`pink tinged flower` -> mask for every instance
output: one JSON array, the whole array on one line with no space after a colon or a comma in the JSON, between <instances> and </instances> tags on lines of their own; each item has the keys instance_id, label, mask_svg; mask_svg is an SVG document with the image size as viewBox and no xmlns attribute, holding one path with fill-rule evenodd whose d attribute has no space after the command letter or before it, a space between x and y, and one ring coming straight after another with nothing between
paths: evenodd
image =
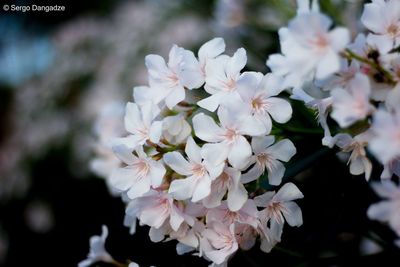
<instances>
[{"instance_id":1,"label":"pink tinged flower","mask_svg":"<svg viewBox=\"0 0 400 267\"><path fill-rule=\"evenodd\" d=\"M370 141L369 148L376 158L383 164L387 164L400 156L400 111L389 112L382 109L379 109L374 115L372 124L371 129L374 135Z\"/></svg>"},{"instance_id":2,"label":"pink tinged flower","mask_svg":"<svg viewBox=\"0 0 400 267\"><path fill-rule=\"evenodd\" d=\"M88 267L95 263L99 261L104 262L113 263L114 261L110 254L106 251L105 246L106 239L108 235L108 229L104 224L102 227L102 232L101 236L92 236L90 239L90 251L88 255L87 259L84 260L78 263L78 267Z\"/></svg>"},{"instance_id":3,"label":"pink tinged flower","mask_svg":"<svg viewBox=\"0 0 400 267\"><path fill-rule=\"evenodd\" d=\"M209 60L213 59L222 54L225 50L225 42L223 38L214 38L201 46L198 52L198 57L201 70L204 76L205 76L205 69L207 64Z\"/></svg>"},{"instance_id":4,"label":"pink tinged flower","mask_svg":"<svg viewBox=\"0 0 400 267\"><path fill-rule=\"evenodd\" d=\"M257 218L258 214L257 208L253 200L248 199L244 204L239 210L235 211L230 210L228 206L227 201L223 201L221 205L215 208L209 209L207 213L206 218L207 222L216 221L222 222L226 225L230 225L237 222L250 225L257 229L258 222Z\"/></svg>"},{"instance_id":5,"label":"pink tinged flower","mask_svg":"<svg viewBox=\"0 0 400 267\"><path fill-rule=\"evenodd\" d=\"M266 170L268 174L268 180L271 185L279 185L282 181L283 175L284 177L285 168L282 162L286 162L290 160L296 153L296 149L293 143L289 139L284 139L274 144L275 140L274 136L264 136L262 137L256 137L252 139L251 145L255 155L254 155L253 159L255 162L253 167L246 173L242 175L242 182L247 183L255 180L259 178Z\"/></svg>"},{"instance_id":6,"label":"pink tinged flower","mask_svg":"<svg viewBox=\"0 0 400 267\"><path fill-rule=\"evenodd\" d=\"M338 134L330 139L328 146L332 147L336 144L344 152L351 153L348 162L350 169L350 173L354 175L359 175L365 173L366 180L369 180L372 170L372 164L366 155L366 147L370 138L369 132L365 132L358 135L353 138L348 134Z\"/></svg>"},{"instance_id":7,"label":"pink tinged flower","mask_svg":"<svg viewBox=\"0 0 400 267\"><path fill-rule=\"evenodd\" d=\"M176 172L187 177L184 179L177 179L172 182L169 189L169 193L172 194L175 199L182 200L191 198L194 203L205 198L211 193L211 182L222 172L224 165L222 162L218 163L210 162L203 160L201 153L201 149L195 142L192 137L189 137L186 145L185 152L188 157L188 162L179 152L170 152L164 155L164 162Z\"/></svg>"},{"instance_id":8,"label":"pink tinged flower","mask_svg":"<svg viewBox=\"0 0 400 267\"><path fill-rule=\"evenodd\" d=\"M225 55L218 56L217 58L208 60L205 69L206 73L205 86L205 90L212 95L196 103L201 107L210 111L214 112L224 100L226 96L228 96L236 91L237 87L237 81L240 76L240 72L246 64L247 60L246 52L243 48L239 48L232 57Z\"/></svg>"},{"instance_id":9,"label":"pink tinged flower","mask_svg":"<svg viewBox=\"0 0 400 267\"><path fill-rule=\"evenodd\" d=\"M300 86L306 81L312 80L314 77L318 79L324 79L340 69L340 58L339 54L346 46L349 43L350 37L349 31L344 28L337 28L330 30L332 22L328 17L318 12L299 12L297 16L289 22L288 28L281 28L279 32L282 54L271 55L266 64L271 68L273 73L280 75L285 77L285 86Z\"/></svg>"},{"instance_id":10,"label":"pink tinged flower","mask_svg":"<svg viewBox=\"0 0 400 267\"><path fill-rule=\"evenodd\" d=\"M347 127L360 120L364 119L373 111L373 107L370 103L369 99L371 91L370 84L368 77L360 73L358 73L355 77L349 84L348 88L346 89L339 88L332 90L331 95L333 100L332 107L331 117L343 128Z\"/></svg>"},{"instance_id":11,"label":"pink tinged flower","mask_svg":"<svg viewBox=\"0 0 400 267\"><path fill-rule=\"evenodd\" d=\"M284 90L282 78L270 73L264 76L260 73L254 72L244 72L241 76L237 83L237 91L243 100L251 109L252 116L256 119L262 122L265 127L266 133L270 132L272 127L271 116L277 123L286 123L291 117L292 113L292 109L288 101L275 96Z\"/></svg>"},{"instance_id":12,"label":"pink tinged flower","mask_svg":"<svg viewBox=\"0 0 400 267\"><path fill-rule=\"evenodd\" d=\"M158 229L163 226L164 222L168 220L169 224L174 231L178 231L179 228L184 221L192 225L194 222L190 217L186 216L182 211L182 207L178 206L170 195L164 192L160 192L152 190L143 196L135 199L130 202L127 207L126 212L128 214L132 214L139 219L141 224L144 224Z\"/></svg>"},{"instance_id":13,"label":"pink tinged flower","mask_svg":"<svg viewBox=\"0 0 400 267\"><path fill-rule=\"evenodd\" d=\"M304 197L300 190L292 183L286 183L276 194L275 191L268 192L254 198L255 204L259 207L263 207L266 209L259 211L259 218L261 222L262 228L264 228L264 232L268 232L267 227L268 222L270 222L270 227L271 235L275 240L280 241L281 236L285 220L291 226L301 226L303 222L301 208L292 200L300 199Z\"/></svg>"},{"instance_id":14,"label":"pink tinged flower","mask_svg":"<svg viewBox=\"0 0 400 267\"><path fill-rule=\"evenodd\" d=\"M128 166L114 170L111 175L110 182L112 186L121 191L126 191L129 198L133 199L141 196L148 192L152 187L155 188L161 185L166 171L161 161L156 161L146 155L141 148L137 149L136 152L137 156L132 153L131 150L122 145L113 147L115 154Z\"/></svg>"},{"instance_id":15,"label":"pink tinged flower","mask_svg":"<svg viewBox=\"0 0 400 267\"><path fill-rule=\"evenodd\" d=\"M378 49L384 53L389 51L400 44L400 5L399 1L395 0L390 0L386 1L380 0L375 0L369 3L364 6L364 11L362 15L361 20L365 27L372 31L375 34L369 34L368 38L370 42L376 45Z\"/></svg>"},{"instance_id":16,"label":"pink tinged flower","mask_svg":"<svg viewBox=\"0 0 400 267\"><path fill-rule=\"evenodd\" d=\"M210 142L210 144L205 144L202 148L202 155L207 161L216 164L218 164L228 159L229 163L235 168L240 169L244 168L249 162L251 154L252 154L251 147L245 136L259 136L266 133L264 126L252 118L248 111L247 107L235 100L228 106L221 106L218 110L218 115L221 126L217 125L211 117L202 113L197 114L193 119L193 125L196 136L206 142Z\"/></svg>"},{"instance_id":17,"label":"pink tinged flower","mask_svg":"<svg viewBox=\"0 0 400 267\"><path fill-rule=\"evenodd\" d=\"M151 101L141 107L134 103L129 102L126 106L126 111L124 119L125 128L131 134L126 137L122 138L117 138L113 140L114 146L123 145L131 149L135 149L136 147L144 144L148 140L154 143L158 143L162 132L162 121L154 121L155 117L159 114L153 108Z\"/></svg>"},{"instance_id":18,"label":"pink tinged flower","mask_svg":"<svg viewBox=\"0 0 400 267\"><path fill-rule=\"evenodd\" d=\"M400 207L400 188L393 182L389 180L385 180L380 183L375 183L371 185L375 191L380 197L385 198L381 202L371 205L368 210L367 214L370 219L377 220L382 222L389 223L390 227L400 236L400 215L399 211Z\"/></svg>"},{"instance_id":19,"label":"pink tinged flower","mask_svg":"<svg viewBox=\"0 0 400 267\"><path fill-rule=\"evenodd\" d=\"M248 194L244 186L240 181L241 174L238 170L229 167L225 167L224 171L212 182L211 187L211 192L209 196L203 200L204 206L208 208L213 208L219 206L227 191L227 202L228 206L231 211L236 211L240 209L248 199Z\"/></svg>"},{"instance_id":20,"label":"pink tinged flower","mask_svg":"<svg viewBox=\"0 0 400 267\"><path fill-rule=\"evenodd\" d=\"M228 226L218 221L207 222L207 228L202 233L203 238L204 236L203 249L206 257L208 258L216 264L221 264L229 259L228 258L236 252L238 248L238 244L235 238L234 227L234 223Z\"/></svg>"},{"instance_id":21,"label":"pink tinged flower","mask_svg":"<svg viewBox=\"0 0 400 267\"><path fill-rule=\"evenodd\" d=\"M180 102L185 99L185 87L192 89L202 85L201 76L193 74L193 66L196 66L197 60L192 52L184 49L175 45L170 49L168 64L160 55L148 55L145 59L145 63L148 70L150 87L157 89L159 95L165 98L165 102L168 108L171 109ZM186 69L186 71L182 70Z\"/></svg>"}]
</instances>

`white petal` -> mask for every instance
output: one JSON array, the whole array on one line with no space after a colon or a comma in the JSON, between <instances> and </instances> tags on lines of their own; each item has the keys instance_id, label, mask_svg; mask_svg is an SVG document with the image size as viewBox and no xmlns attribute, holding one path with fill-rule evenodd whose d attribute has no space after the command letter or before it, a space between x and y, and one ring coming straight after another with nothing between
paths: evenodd
<instances>
[{"instance_id":1,"label":"white petal","mask_svg":"<svg viewBox=\"0 0 400 267\"><path fill-rule=\"evenodd\" d=\"M134 184L132 186L127 192L127 194L130 199L135 199L135 198L143 196L145 193L149 192L151 184L150 178L146 176L140 179L136 179Z\"/></svg>"},{"instance_id":2,"label":"white petal","mask_svg":"<svg viewBox=\"0 0 400 267\"><path fill-rule=\"evenodd\" d=\"M330 75L340 70L340 59L339 57L333 50L329 49L325 56L321 58L317 66L316 73L316 78L321 80L326 78Z\"/></svg>"},{"instance_id":3,"label":"white petal","mask_svg":"<svg viewBox=\"0 0 400 267\"><path fill-rule=\"evenodd\" d=\"M132 150L127 147L123 145L116 145L112 147L114 154L122 161L128 165L132 165L137 157L132 154Z\"/></svg>"},{"instance_id":4,"label":"white petal","mask_svg":"<svg viewBox=\"0 0 400 267\"><path fill-rule=\"evenodd\" d=\"M195 189L197 178L193 176L191 176L185 179L179 179L173 180L171 184L170 185L169 190L168 192L172 195L173 195L174 199L181 200L183 200L191 198Z\"/></svg>"},{"instance_id":5,"label":"white petal","mask_svg":"<svg viewBox=\"0 0 400 267\"><path fill-rule=\"evenodd\" d=\"M298 188L293 183L289 182L290 183L287 183L283 186L281 188L276 194L274 198L277 201L285 202L287 201L291 201L297 199L303 198L304 196Z\"/></svg>"},{"instance_id":6,"label":"white petal","mask_svg":"<svg viewBox=\"0 0 400 267\"><path fill-rule=\"evenodd\" d=\"M237 211L241 209L248 198L248 194L246 189L245 188L242 183L238 182L236 182L236 186L235 184L231 189L230 187L228 193L227 202L228 206L231 211Z\"/></svg>"},{"instance_id":7,"label":"white petal","mask_svg":"<svg viewBox=\"0 0 400 267\"><path fill-rule=\"evenodd\" d=\"M151 184L153 187L157 187L161 185L165 174L166 172L166 170L164 166L161 162L162 161L156 161L151 164L151 168L149 173L149 177L151 181Z\"/></svg>"},{"instance_id":8,"label":"white petal","mask_svg":"<svg viewBox=\"0 0 400 267\"><path fill-rule=\"evenodd\" d=\"M207 144L203 145L201 153L203 158L208 162L211 164L218 165L222 163L227 159L229 152L229 148L226 144L222 143L217 143L213 144Z\"/></svg>"},{"instance_id":9,"label":"white petal","mask_svg":"<svg viewBox=\"0 0 400 267\"><path fill-rule=\"evenodd\" d=\"M127 131L134 134L138 128L143 128L143 124L140 111L138 107L135 103L128 102L126 106L126 109L124 119L125 127Z\"/></svg>"},{"instance_id":10,"label":"white petal","mask_svg":"<svg viewBox=\"0 0 400 267\"><path fill-rule=\"evenodd\" d=\"M183 87L179 86L178 86L174 88L170 94L166 97L165 102L168 108L171 109L177 105L177 104L185 99L185 90Z\"/></svg>"},{"instance_id":11,"label":"white petal","mask_svg":"<svg viewBox=\"0 0 400 267\"><path fill-rule=\"evenodd\" d=\"M271 159L267 164L268 164L267 170L268 172L268 180L269 184L273 185L277 185L281 184L283 176L284 176L285 168L283 164L280 161Z\"/></svg>"},{"instance_id":12,"label":"white petal","mask_svg":"<svg viewBox=\"0 0 400 267\"><path fill-rule=\"evenodd\" d=\"M266 207L269 202L271 201L275 194L275 191L270 191L261 195L254 197L254 203L255 203L257 207Z\"/></svg>"},{"instance_id":13,"label":"white petal","mask_svg":"<svg viewBox=\"0 0 400 267\"><path fill-rule=\"evenodd\" d=\"M256 155L261 153L264 152L265 149L270 146L275 142L275 137L271 135L270 136L266 136L256 137L252 138L251 145L253 150Z\"/></svg>"},{"instance_id":14,"label":"white petal","mask_svg":"<svg viewBox=\"0 0 400 267\"><path fill-rule=\"evenodd\" d=\"M279 98L273 97L271 97L266 100L268 106L266 109L271 116L276 122L281 123L285 123L290 120L290 119L292 115L292 108L288 101Z\"/></svg>"},{"instance_id":15,"label":"white petal","mask_svg":"<svg viewBox=\"0 0 400 267\"><path fill-rule=\"evenodd\" d=\"M136 172L132 167L128 166L129 167L119 168L113 171L110 178L110 182L112 186L119 190L124 191L128 190L134 183L135 182L135 178Z\"/></svg>"},{"instance_id":16,"label":"white petal","mask_svg":"<svg viewBox=\"0 0 400 267\"><path fill-rule=\"evenodd\" d=\"M242 183L248 183L258 179L264 172L264 168L261 167L259 163L258 165L257 162L250 170L242 175L241 180Z\"/></svg>"},{"instance_id":17,"label":"white petal","mask_svg":"<svg viewBox=\"0 0 400 267\"><path fill-rule=\"evenodd\" d=\"M194 162L200 164L202 160L201 155L201 149L195 142L191 136L187 139L187 143L185 148L185 152L191 162Z\"/></svg>"},{"instance_id":18,"label":"white petal","mask_svg":"<svg viewBox=\"0 0 400 267\"><path fill-rule=\"evenodd\" d=\"M197 105L209 111L213 112L217 109L221 102L223 97L225 96L225 93L220 92L222 93L217 93L212 95L197 102Z\"/></svg>"},{"instance_id":19,"label":"white petal","mask_svg":"<svg viewBox=\"0 0 400 267\"><path fill-rule=\"evenodd\" d=\"M206 60L207 59L216 57L225 51L225 43L223 38L214 38L201 46L198 52L199 59L201 62L205 62Z\"/></svg>"},{"instance_id":20,"label":"white petal","mask_svg":"<svg viewBox=\"0 0 400 267\"><path fill-rule=\"evenodd\" d=\"M388 201L382 201L378 203L370 206L367 212L367 214L370 219L377 220L384 222L387 222L390 218L392 215L393 210L392 207L391 203Z\"/></svg>"},{"instance_id":21,"label":"white petal","mask_svg":"<svg viewBox=\"0 0 400 267\"><path fill-rule=\"evenodd\" d=\"M290 160L296 153L296 149L293 143L288 139L284 139L267 148L266 151L269 155L270 154L276 159L286 162Z\"/></svg>"},{"instance_id":22,"label":"white petal","mask_svg":"<svg viewBox=\"0 0 400 267\"><path fill-rule=\"evenodd\" d=\"M162 121L154 121L151 125L150 129L149 136L150 141L157 144L159 142L162 132Z\"/></svg>"},{"instance_id":23,"label":"white petal","mask_svg":"<svg viewBox=\"0 0 400 267\"><path fill-rule=\"evenodd\" d=\"M229 163L234 167L238 169L245 167L248 163L252 154L251 146L250 145L246 139L242 136L238 136L235 141L231 146L230 153L229 151L228 157Z\"/></svg>"},{"instance_id":24,"label":"white petal","mask_svg":"<svg viewBox=\"0 0 400 267\"><path fill-rule=\"evenodd\" d=\"M180 174L183 175L189 175L192 173L191 170L191 166L183 156L179 153L175 151L174 152L170 152L165 154L163 157L165 163L175 171Z\"/></svg>"},{"instance_id":25,"label":"white petal","mask_svg":"<svg viewBox=\"0 0 400 267\"><path fill-rule=\"evenodd\" d=\"M239 48L228 62L226 68L226 72L228 76L233 78L234 77L238 74L239 74L246 64L247 60L246 52L245 49L241 48Z\"/></svg>"},{"instance_id":26,"label":"white petal","mask_svg":"<svg viewBox=\"0 0 400 267\"><path fill-rule=\"evenodd\" d=\"M290 201L290 202L283 203L284 206L286 210L286 212L283 212L283 214L287 222L290 226L300 226L303 224L302 213L302 212L299 206L294 202Z\"/></svg>"},{"instance_id":27,"label":"white petal","mask_svg":"<svg viewBox=\"0 0 400 267\"><path fill-rule=\"evenodd\" d=\"M206 115L203 113L199 113L193 117L193 125L196 136L205 141L210 142L219 142L223 140L221 136L223 133L222 129L219 127L211 117Z\"/></svg>"},{"instance_id":28,"label":"white petal","mask_svg":"<svg viewBox=\"0 0 400 267\"><path fill-rule=\"evenodd\" d=\"M210 195L211 189L211 180L207 175L198 179L195 189L193 193L192 202L196 202L205 198Z\"/></svg>"}]
</instances>

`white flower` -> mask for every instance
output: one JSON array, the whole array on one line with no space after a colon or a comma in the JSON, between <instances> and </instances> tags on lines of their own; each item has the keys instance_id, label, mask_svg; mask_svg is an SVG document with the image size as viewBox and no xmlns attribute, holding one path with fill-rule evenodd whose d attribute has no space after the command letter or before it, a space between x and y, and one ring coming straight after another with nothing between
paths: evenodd
<instances>
[{"instance_id":1,"label":"white flower","mask_svg":"<svg viewBox=\"0 0 400 267\"><path fill-rule=\"evenodd\" d=\"M146 155L141 148L136 149L137 156L132 153L129 149L124 146L116 146L114 148L115 154L128 166L116 169L111 175L110 182L116 189L127 192L128 197L132 199L143 195L149 191L151 187L155 188L161 185L166 171L161 161L155 161Z\"/></svg>"},{"instance_id":2,"label":"white flower","mask_svg":"<svg viewBox=\"0 0 400 267\"><path fill-rule=\"evenodd\" d=\"M369 99L371 91L370 85L368 77L360 73L358 73L351 81L346 89L339 88L332 90L331 94L333 102L332 103L332 108L331 117L343 128L347 127L358 121L366 118L373 110L373 106L370 104Z\"/></svg>"},{"instance_id":3,"label":"white flower","mask_svg":"<svg viewBox=\"0 0 400 267\"><path fill-rule=\"evenodd\" d=\"M104 224L102 227L102 232L101 236L92 236L90 239L90 251L88 255L88 258L78 263L78 267L88 267L92 265L94 263L99 261L112 263L114 261L110 254L106 251L105 246L106 239L108 235L108 229Z\"/></svg>"},{"instance_id":4,"label":"white flower","mask_svg":"<svg viewBox=\"0 0 400 267\"><path fill-rule=\"evenodd\" d=\"M223 101L225 97L235 92L237 88L237 81L240 76L240 72L246 64L247 60L246 52L243 48L239 48L232 57L225 55L218 56L217 58L208 60L205 70L206 69L205 90L212 95L202 100L197 103L199 106L208 110L214 112Z\"/></svg>"},{"instance_id":5,"label":"white flower","mask_svg":"<svg viewBox=\"0 0 400 267\"><path fill-rule=\"evenodd\" d=\"M291 226L301 226L303 222L301 208L292 200L299 199L304 197L300 190L292 183L286 183L276 194L275 191L268 192L254 198L255 203L259 207L265 207L265 209L259 211L259 217L263 228L268 228L267 225L269 221L270 223L271 236L276 240L279 241L281 236L285 220Z\"/></svg>"},{"instance_id":6,"label":"white flower","mask_svg":"<svg viewBox=\"0 0 400 267\"><path fill-rule=\"evenodd\" d=\"M390 51L394 47L398 46L400 43L400 2L397 0L373 0L372 3L369 3L364 6L364 11L361 18L362 23L370 30L375 34L368 35L369 42L374 43L381 52L385 53Z\"/></svg>"},{"instance_id":7,"label":"white flower","mask_svg":"<svg viewBox=\"0 0 400 267\"><path fill-rule=\"evenodd\" d=\"M353 138L348 134L338 134L332 138L328 146L333 147L334 144L341 148L343 152L351 153L348 162L350 169L350 173L354 175L359 175L364 173L367 181L370 177L372 169L372 164L366 155L365 147L367 146L369 139L368 133L363 133L358 135Z\"/></svg>"},{"instance_id":8,"label":"white flower","mask_svg":"<svg viewBox=\"0 0 400 267\"><path fill-rule=\"evenodd\" d=\"M129 203L126 210L126 213L132 216L136 216L140 221L140 223L153 227L157 229L161 228L167 220L169 224L174 231L178 231L179 228L185 220L189 225L193 225L194 221L190 217L186 216L182 211L182 207L178 206L178 203L175 203L172 197L168 193L151 190L143 196L135 199L130 202Z\"/></svg>"},{"instance_id":9,"label":"white flower","mask_svg":"<svg viewBox=\"0 0 400 267\"><path fill-rule=\"evenodd\" d=\"M122 138L117 138L113 140L115 146L124 145L132 150L138 146L145 144L148 140L154 143L158 143L162 132L162 121L154 121L154 118L158 115L153 108L153 104L149 102L141 107L134 103L129 102L126 106L126 111L124 119L125 128L131 134L126 137Z\"/></svg>"},{"instance_id":10,"label":"white flower","mask_svg":"<svg viewBox=\"0 0 400 267\"><path fill-rule=\"evenodd\" d=\"M243 174L242 179L242 183L247 183L253 181L257 179L267 170L268 174L268 180L271 185L278 185L281 183L285 170L285 168L281 161L286 162L290 160L296 153L296 149L292 142L288 139L284 139L274 144L275 140L274 136L265 136L263 137L256 137L252 139L251 145L255 154L254 158L255 164L247 173Z\"/></svg>"},{"instance_id":11,"label":"white flower","mask_svg":"<svg viewBox=\"0 0 400 267\"><path fill-rule=\"evenodd\" d=\"M292 113L292 109L289 103L285 100L280 98L274 97L284 90L282 79L279 77L270 73L264 76L260 73L254 72L244 72L241 76L237 83L237 91L245 103L250 106L252 114L255 118L263 123L268 134L271 130L272 126L271 117L279 123L286 123L291 117Z\"/></svg>"},{"instance_id":12,"label":"white flower","mask_svg":"<svg viewBox=\"0 0 400 267\"><path fill-rule=\"evenodd\" d=\"M248 163L252 153L250 145L244 136L258 136L265 133L265 129L263 125L254 120L249 113L247 107L233 100L232 104L225 106L221 106L218 110L218 116L221 126L218 126L212 118L202 113L196 115L193 119L193 125L196 136L207 142L211 142L213 144L205 144L202 149L203 156L208 161L217 164L223 162L226 158L232 166L238 169L245 167Z\"/></svg>"},{"instance_id":13,"label":"white flower","mask_svg":"<svg viewBox=\"0 0 400 267\"><path fill-rule=\"evenodd\" d=\"M209 196L203 200L204 207L211 208L216 207L220 205L223 198L227 191L227 203L230 210L235 211L239 210L244 204L248 198L248 193L243 185L240 180L241 172L233 168L225 167L224 171L212 182L211 187L211 192Z\"/></svg>"},{"instance_id":14,"label":"white flower","mask_svg":"<svg viewBox=\"0 0 400 267\"><path fill-rule=\"evenodd\" d=\"M158 93L163 97L168 108L171 109L185 99L185 87L191 89L200 87L203 83L201 75L194 75L193 72L196 72L197 60L192 52L184 49L175 45L170 49L168 64L160 55L148 55L145 59L146 66L148 69L150 87L157 89ZM186 71L183 71L185 67Z\"/></svg>"},{"instance_id":15,"label":"white flower","mask_svg":"<svg viewBox=\"0 0 400 267\"><path fill-rule=\"evenodd\" d=\"M170 143L175 144L179 144L185 142L186 140L190 135L192 130L189 124L185 119L185 118L182 114L178 114L179 115L165 117L163 120L163 137Z\"/></svg>"},{"instance_id":16,"label":"white flower","mask_svg":"<svg viewBox=\"0 0 400 267\"><path fill-rule=\"evenodd\" d=\"M215 208L209 209L206 215L206 221L209 222L213 221L217 221L221 222L226 225L230 225L236 223L246 224L256 228L258 224L258 219L257 221L258 214L257 207L252 199L247 199L246 201L239 210L233 211L229 209L227 201L223 201L220 206Z\"/></svg>"},{"instance_id":17,"label":"white flower","mask_svg":"<svg viewBox=\"0 0 400 267\"><path fill-rule=\"evenodd\" d=\"M266 64L271 68L273 73L285 77L285 86L300 86L306 81L312 80L312 78L323 79L334 73L340 69L340 59L339 54L346 46L349 43L350 35L348 30L340 27L330 30L332 22L328 17L318 12L303 10L293 19L289 23L288 28L280 28L279 34L281 45L281 50L283 55L279 54L271 55Z\"/></svg>"},{"instance_id":18,"label":"white flower","mask_svg":"<svg viewBox=\"0 0 400 267\"><path fill-rule=\"evenodd\" d=\"M172 182L169 189L169 193L172 194L175 199L182 200L191 198L194 203L208 196L211 191L211 182L222 172L224 165L223 163L214 164L213 162L204 161L201 155L201 149L195 142L192 137L189 137L186 145L185 152L188 156L189 162L178 152L170 152L164 155L164 162L176 172L187 177L184 179L177 179Z\"/></svg>"},{"instance_id":19,"label":"white flower","mask_svg":"<svg viewBox=\"0 0 400 267\"><path fill-rule=\"evenodd\" d=\"M228 226L218 221L212 221L207 223L207 228L201 233L204 238L202 244L202 249L207 257L212 261L217 264L221 264L227 260L232 254L236 252L238 248L238 244L235 238L234 223Z\"/></svg>"},{"instance_id":20,"label":"white flower","mask_svg":"<svg viewBox=\"0 0 400 267\"><path fill-rule=\"evenodd\" d=\"M205 69L207 64L210 59L214 59L225 51L225 41L221 38L214 38L201 46L198 52L198 60L193 60L192 56L190 58L183 61L181 75L183 84L193 85L190 87L189 85L189 89L198 88L203 85L206 77Z\"/></svg>"},{"instance_id":21,"label":"white flower","mask_svg":"<svg viewBox=\"0 0 400 267\"><path fill-rule=\"evenodd\" d=\"M376 158L383 164L387 164L392 160L400 156L400 111L393 112L391 113L380 108L374 115L372 124L371 129L374 135L370 141L369 148Z\"/></svg>"},{"instance_id":22,"label":"white flower","mask_svg":"<svg viewBox=\"0 0 400 267\"><path fill-rule=\"evenodd\" d=\"M389 180L385 180L380 183L373 183L372 186L375 191L380 197L384 198L384 200L378 203L374 204L370 206L367 213L369 218L375 220L380 220L378 221L389 223L390 227L400 236L400 215L399 211L400 207L400 188L393 182Z\"/></svg>"}]
</instances>

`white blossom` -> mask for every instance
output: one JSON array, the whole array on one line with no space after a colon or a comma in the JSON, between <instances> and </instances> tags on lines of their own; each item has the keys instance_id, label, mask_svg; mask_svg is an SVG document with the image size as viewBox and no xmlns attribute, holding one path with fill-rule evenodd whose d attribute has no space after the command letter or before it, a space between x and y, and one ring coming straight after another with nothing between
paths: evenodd
<instances>
[{"instance_id":1,"label":"white blossom","mask_svg":"<svg viewBox=\"0 0 400 267\"><path fill-rule=\"evenodd\" d=\"M201 153L201 149L195 142L192 137L189 136L185 150L186 155L188 156L189 162L178 152L170 152L164 155L164 160L166 164L179 174L186 176L188 178L182 179L177 179L172 182L169 189L169 193L173 195L175 199L182 200L191 198L192 202L196 202L205 198L211 193L211 182L222 172L224 165L223 163L214 164L214 162L209 162L203 159Z\"/></svg>"},{"instance_id":2,"label":"white blossom","mask_svg":"<svg viewBox=\"0 0 400 267\"><path fill-rule=\"evenodd\" d=\"M254 165L249 171L242 176L242 182L247 183L253 181L257 179L267 170L268 176L268 180L271 185L279 185L282 180L283 175L284 177L285 168L281 161L286 162L290 160L290 158L294 156L296 152L296 148L290 140L286 139L280 141L274 144L275 140L275 136L264 136L262 137L257 137L252 139L251 145L255 155L253 156Z\"/></svg>"},{"instance_id":3,"label":"white blossom","mask_svg":"<svg viewBox=\"0 0 400 267\"><path fill-rule=\"evenodd\" d=\"M137 156L132 153L129 149L121 145L114 147L115 154L128 166L116 169L111 175L110 182L112 186L121 191L126 191L129 198L133 199L141 196L148 192L152 187L155 188L161 185L166 171L161 161L156 161L146 155L141 148L136 149Z\"/></svg>"}]
</instances>

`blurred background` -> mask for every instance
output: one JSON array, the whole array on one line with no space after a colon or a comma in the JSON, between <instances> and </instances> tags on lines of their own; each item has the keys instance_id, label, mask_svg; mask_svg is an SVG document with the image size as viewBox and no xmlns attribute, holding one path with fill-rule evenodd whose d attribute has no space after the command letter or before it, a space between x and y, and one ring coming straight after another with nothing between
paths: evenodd
<instances>
[{"instance_id":1,"label":"blurred background","mask_svg":"<svg viewBox=\"0 0 400 267\"><path fill-rule=\"evenodd\" d=\"M146 227L139 228L134 236L129 235L129 229L123 226L124 208L122 201L110 192L103 177L107 175L107 166L117 163L103 144L106 137L123 135L121 120L125 103L132 100L132 87L148 83L144 59L145 55L152 53L166 57L173 43L195 51L206 41L218 36L225 38L229 55L240 46L248 50L248 70L267 72L265 62L269 53L280 51L277 32L295 13L295 0L146 0L140 1L106 0L66 1L60 0L8 1L0 0L1 5L65 5L65 11L0 11L0 266L74 266L88 254L90 236L101 234L101 225L107 225L110 233L106 246L109 252L119 261L130 259L144 266L207 266L207 262L189 255L176 256L174 242L154 244L148 239ZM364 178L350 175L346 166L334 152L323 149L320 143L322 132L314 122L314 115L297 103L293 103L295 112L293 121L310 130L306 133L293 131L295 125L285 133L295 144L299 152L286 176L294 181L304 193L305 199L299 202L304 214L304 225L298 229L285 228L282 243L269 254L264 254L256 247L250 251L237 253L229 266L352 266L356 264L363 266L399 266L399 250L392 246L393 233L383 225L366 220L366 208L377 199ZM359 27L357 22L363 1L348 1L320 0L322 9L334 18L336 23L344 23L353 30Z\"/></svg>"}]
</instances>

